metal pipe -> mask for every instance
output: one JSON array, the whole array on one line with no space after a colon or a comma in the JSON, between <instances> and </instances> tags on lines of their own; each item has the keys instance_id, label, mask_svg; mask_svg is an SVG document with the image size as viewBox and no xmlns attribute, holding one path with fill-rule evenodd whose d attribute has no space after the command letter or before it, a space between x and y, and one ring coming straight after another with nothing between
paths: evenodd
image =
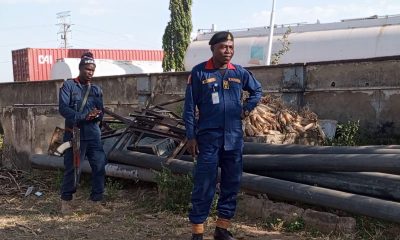
<instances>
[{"instance_id":1,"label":"metal pipe","mask_svg":"<svg viewBox=\"0 0 400 240\"><path fill-rule=\"evenodd\" d=\"M107 176L120 178L127 179L139 180L147 182L155 182L155 172L148 169L127 165L113 163L109 163L105 165L106 174ZM59 157L42 154L34 154L30 156L33 167L37 168L64 169L63 157ZM87 173L91 173L91 168L89 162L85 160L81 164L81 168L82 172Z\"/></svg>"},{"instance_id":2,"label":"metal pipe","mask_svg":"<svg viewBox=\"0 0 400 240\"><path fill-rule=\"evenodd\" d=\"M382 145L360 146L311 146L307 145L285 144L275 144L257 143L245 142L244 145L243 154L247 155L250 154L400 154L400 145Z\"/></svg>"}]
</instances>

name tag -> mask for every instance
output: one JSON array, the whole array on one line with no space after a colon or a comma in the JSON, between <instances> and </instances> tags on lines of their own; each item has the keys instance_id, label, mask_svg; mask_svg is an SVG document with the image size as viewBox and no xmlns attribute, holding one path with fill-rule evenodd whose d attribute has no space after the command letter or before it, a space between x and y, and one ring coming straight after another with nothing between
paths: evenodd
<instances>
[{"instance_id":1,"label":"name tag","mask_svg":"<svg viewBox=\"0 0 400 240\"><path fill-rule=\"evenodd\" d=\"M203 84L211 83L216 81L216 78L209 78L207 79L202 81L202 85Z\"/></svg>"},{"instance_id":2,"label":"name tag","mask_svg":"<svg viewBox=\"0 0 400 240\"><path fill-rule=\"evenodd\" d=\"M237 78L229 78L228 80L232 82L241 83L241 80Z\"/></svg>"},{"instance_id":3,"label":"name tag","mask_svg":"<svg viewBox=\"0 0 400 240\"><path fill-rule=\"evenodd\" d=\"M212 103L215 104L219 104L219 97L218 92L213 92L212 95Z\"/></svg>"}]
</instances>

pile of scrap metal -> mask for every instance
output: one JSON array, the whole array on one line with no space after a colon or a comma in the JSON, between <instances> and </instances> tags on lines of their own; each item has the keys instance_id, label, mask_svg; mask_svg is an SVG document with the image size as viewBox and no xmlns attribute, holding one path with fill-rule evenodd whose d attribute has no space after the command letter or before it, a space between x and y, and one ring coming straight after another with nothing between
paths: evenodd
<instances>
[{"instance_id":1,"label":"pile of scrap metal","mask_svg":"<svg viewBox=\"0 0 400 240\"><path fill-rule=\"evenodd\" d=\"M124 149L156 155L162 157L179 158L185 151L185 129L183 120L175 113L163 107L161 107L167 103L147 107L141 111L136 111L133 113L129 114L129 117L124 117L112 112L108 109L105 109L105 113L110 116L111 116L121 124L126 125L117 132L116 130L101 134L103 140L111 138L112 146L106 143L106 152L111 152L116 149ZM169 103L184 100L182 99L178 99L178 100L166 102ZM111 121L105 121L106 125ZM116 123L113 119L111 123ZM105 142L111 142L109 140Z\"/></svg>"},{"instance_id":2,"label":"pile of scrap metal","mask_svg":"<svg viewBox=\"0 0 400 240\"><path fill-rule=\"evenodd\" d=\"M244 170L241 186L243 191L265 194L272 198L283 199L347 211L353 213L382 219L395 222L400 222L400 185L400 175L400 146L395 145L383 146L362 146L358 147L318 146L287 144L273 144L245 142L243 152L243 166ZM110 122L117 123L123 125L122 129L107 131L103 136L104 146L109 162L106 167L106 175L150 182L155 182L155 171L161 171L164 167L169 168L174 174L190 174L193 170L193 159L185 153L185 132L182 118L160 106L152 106L124 117L116 114L106 109L106 114L114 118ZM33 155L31 159L33 164L38 167L42 166L62 168L63 164L62 158L58 157L41 155ZM87 162L83 164L83 171L91 172Z\"/></svg>"}]
</instances>

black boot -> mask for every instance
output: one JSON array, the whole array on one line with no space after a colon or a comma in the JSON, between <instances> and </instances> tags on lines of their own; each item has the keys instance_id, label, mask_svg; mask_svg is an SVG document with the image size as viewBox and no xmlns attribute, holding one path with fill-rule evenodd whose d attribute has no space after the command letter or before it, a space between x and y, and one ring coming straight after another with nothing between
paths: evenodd
<instances>
[{"instance_id":1,"label":"black boot","mask_svg":"<svg viewBox=\"0 0 400 240\"><path fill-rule=\"evenodd\" d=\"M226 229L218 227L215 228L214 236L214 240L234 240L236 239L232 237L234 236Z\"/></svg>"},{"instance_id":2,"label":"black boot","mask_svg":"<svg viewBox=\"0 0 400 240\"><path fill-rule=\"evenodd\" d=\"M191 240L203 240L203 234L192 234L192 236Z\"/></svg>"}]
</instances>

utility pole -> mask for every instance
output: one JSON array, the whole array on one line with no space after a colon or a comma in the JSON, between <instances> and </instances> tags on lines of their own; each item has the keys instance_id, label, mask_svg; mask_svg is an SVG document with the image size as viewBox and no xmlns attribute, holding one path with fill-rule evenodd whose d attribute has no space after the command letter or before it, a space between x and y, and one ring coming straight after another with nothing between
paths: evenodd
<instances>
[{"instance_id":1,"label":"utility pole","mask_svg":"<svg viewBox=\"0 0 400 240\"><path fill-rule=\"evenodd\" d=\"M57 39L61 40L60 47L61 48L68 48L72 47L69 42L71 33L71 26L74 24L71 24L70 15L70 11L65 11L55 14L57 15L58 23L55 25L59 26L59 30L57 34L61 36Z\"/></svg>"},{"instance_id":2,"label":"utility pole","mask_svg":"<svg viewBox=\"0 0 400 240\"><path fill-rule=\"evenodd\" d=\"M269 66L271 62L272 48L273 35L274 29L274 20L275 4L275 0L273 0L271 13L270 20L270 26L269 30L270 30L269 34L268 43L268 47L266 63L264 63L268 66Z\"/></svg>"}]
</instances>

